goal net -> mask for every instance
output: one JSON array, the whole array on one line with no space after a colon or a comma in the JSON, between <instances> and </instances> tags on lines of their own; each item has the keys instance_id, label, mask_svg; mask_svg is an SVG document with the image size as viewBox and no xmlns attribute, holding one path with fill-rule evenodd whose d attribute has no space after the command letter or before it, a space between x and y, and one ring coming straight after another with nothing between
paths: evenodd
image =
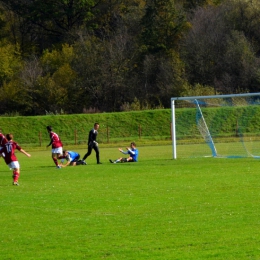
<instances>
[{"instance_id":1,"label":"goal net","mask_svg":"<svg viewBox=\"0 0 260 260\"><path fill-rule=\"evenodd\" d=\"M223 95L207 96L185 97L171 98L172 116L172 130L173 158L182 157L200 157L204 156L211 157L239 158L246 157L260 158L260 93L248 93L244 94Z\"/></svg>"}]
</instances>

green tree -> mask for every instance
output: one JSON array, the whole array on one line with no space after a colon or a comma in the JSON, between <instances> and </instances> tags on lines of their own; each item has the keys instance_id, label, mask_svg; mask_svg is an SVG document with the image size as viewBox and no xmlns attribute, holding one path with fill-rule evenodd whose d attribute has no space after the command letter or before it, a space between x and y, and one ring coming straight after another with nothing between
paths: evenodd
<instances>
[{"instance_id":1,"label":"green tree","mask_svg":"<svg viewBox=\"0 0 260 260\"><path fill-rule=\"evenodd\" d=\"M139 76L139 85L142 86L140 92L143 100L151 105L151 107L162 106L169 107L169 96L178 96L184 81L183 74L183 65L178 54L179 50L179 43L184 33L189 27L183 12L177 8L172 0L152 0L147 2L145 13L141 21L142 29L140 37L140 59L138 67L142 72Z\"/></svg>"},{"instance_id":2,"label":"green tree","mask_svg":"<svg viewBox=\"0 0 260 260\"><path fill-rule=\"evenodd\" d=\"M181 3L183 5L184 9L191 10L193 10L198 7L204 7L202 6L206 7L208 5L216 5L221 4L219 3L226 1L224 0L177 0L177 2Z\"/></svg>"},{"instance_id":3,"label":"green tree","mask_svg":"<svg viewBox=\"0 0 260 260\"><path fill-rule=\"evenodd\" d=\"M72 68L76 71L78 76L76 82L78 88L77 92L79 95L79 102L78 106L81 110L81 112L90 109L99 109L102 104L102 100L100 97L100 93L102 92L102 88L101 88L103 80L101 66L103 59L102 55L104 51L104 47L101 41L96 37L92 35L88 35L83 37L78 41L74 45L75 57L72 63Z\"/></svg>"},{"instance_id":4,"label":"green tree","mask_svg":"<svg viewBox=\"0 0 260 260\"><path fill-rule=\"evenodd\" d=\"M17 73L21 68L22 66L22 61L20 52L18 46L10 44L0 44L0 58L1 56L0 63L0 87L6 81L10 81Z\"/></svg>"},{"instance_id":5,"label":"green tree","mask_svg":"<svg viewBox=\"0 0 260 260\"><path fill-rule=\"evenodd\" d=\"M255 52L259 57L260 49L260 33L259 29L260 23L260 2L257 0L252 0L248 1L242 0L237 1L231 0L226 0L226 2L222 5L231 7L229 14L226 18L227 19L227 23L233 26L232 28L233 30L242 31L246 37L252 45Z\"/></svg>"},{"instance_id":6,"label":"green tree","mask_svg":"<svg viewBox=\"0 0 260 260\"><path fill-rule=\"evenodd\" d=\"M186 74L191 85L199 84L203 85L214 86L216 92L225 93L235 93L242 90L247 91L259 91L259 60L255 54L255 45L246 34L248 34L239 28L237 24L241 24L244 18L238 14L237 7L240 3L232 0L228 4L224 3L218 6L209 6L205 8L197 8L191 20L192 27L184 39L183 44L182 52L186 67Z\"/></svg>"},{"instance_id":7,"label":"green tree","mask_svg":"<svg viewBox=\"0 0 260 260\"><path fill-rule=\"evenodd\" d=\"M75 100L75 96L78 100L78 93L76 85L77 72L72 68L72 62L75 57L74 51L73 47L67 44L64 44L61 50L51 50L53 51L46 50L41 58L41 65L43 69L43 74L40 80L41 84L39 85L45 85L47 89L41 87L40 90L44 92L44 96L48 99L49 109L45 106L45 110L53 113L61 111L64 111L68 113L77 112L73 109L76 107ZM46 97L46 90L49 94ZM40 95L43 94L40 91Z\"/></svg>"},{"instance_id":8,"label":"green tree","mask_svg":"<svg viewBox=\"0 0 260 260\"><path fill-rule=\"evenodd\" d=\"M141 39L140 43L143 50L147 50L147 53L155 53L163 51L166 51L177 48L179 41L182 36L184 32L188 27L184 13L183 13L175 7L173 0L149 0L146 5L145 14L143 17L141 22L142 26Z\"/></svg>"},{"instance_id":9,"label":"green tree","mask_svg":"<svg viewBox=\"0 0 260 260\"><path fill-rule=\"evenodd\" d=\"M86 111L90 108L98 108L104 111L118 111L123 101L131 101L134 99L135 91L128 80L130 71L135 61L135 56L134 41L127 31L124 30L124 25L121 29L110 33L108 37L101 40L94 36L90 36L79 42L75 45L76 57L73 63L73 68L77 71L79 76L78 81L78 86L85 93L81 96L85 101Z\"/></svg>"},{"instance_id":10,"label":"green tree","mask_svg":"<svg viewBox=\"0 0 260 260\"><path fill-rule=\"evenodd\" d=\"M226 51L224 55L223 71L219 81L225 86L225 90L230 93L235 93L241 91L241 90L253 92L258 92L260 89L259 85L260 83L258 76L260 72L259 66L260 64L260 59L256 58L252 46L248 40L245 36L243 32L236 31L232 31L228 37L226 43Z\"/></svg>"},{"instance_id":11,"label":"green tree","mask_svg":"<svg viewBox=\"0 0 260 260\"><path fill-rule=\"evenodd\" d=\"M23 62L20 55L19 46L1 42L0 47L0 58L1 56L0 63L0 114L8 113L14 111L18 111L26 106L26 99L24 99L24 90L20 84L19 77L20 72L23 66Z\"/></svg>"},{"instance_id":12,"label":"green tree","mask_svg":"<svg viewBox=\"0 0 260 260\"><path fill-rule=\"evenodd\" d=\"M78 36L78 30L87 26L87 22L92 18L93 14L92 12L95 6L98 2L98 0L53 0L44 1L38 0L31 1L9 0L0 0L0 4L5 8L6 12L9 10L16 16L19 23L14 22L13 26L18 33L14 36L19 38L21 47L24 52L28 52L34 50L40 52L47 48L51 48L53 45L60 44L65 42L69 43L73 43Z\"/></svg>"}]
</instances>

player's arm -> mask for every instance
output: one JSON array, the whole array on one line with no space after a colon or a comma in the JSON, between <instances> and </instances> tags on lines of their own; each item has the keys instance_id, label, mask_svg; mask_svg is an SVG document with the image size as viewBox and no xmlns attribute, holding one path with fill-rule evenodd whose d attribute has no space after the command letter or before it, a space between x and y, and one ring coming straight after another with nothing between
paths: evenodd
<instances>
[{"instance_id":1,"label":"player's arm","mask_svg":"<svg viewBox=\"0 0 260 260\"><path fill-rule=\"evenodd\" d=\"M61 163L60 165L61 167L65 167L69 166L72 160L70 156L71 155L68 155L64 157L67 161L66 164Z\"/></svg>"},{"instance_id":2,"label":"player's arm","mask_svg":"<svg viewBox=\"0 0 260 260\"><path fill-rule=\"evenodd\" d=\"M20 152L24 154L28 157L31 157L31 155L22 149L20 149Z\"/></svg>"},{"instance_id":3,"label":"player's arm","mask_svg":"<svg viewBox=\"0 0 260 260\"><path fill-rule=\"evenodd\" d=\"M132 149L128 147L126 147L127 153L127 154L134 155L135 153L136 152L132 151Z\"/></svg>"},{"instance_id":4,"label":"player's arm","mask_svg":"<svg viewBox=\"0 0 260 260\"><path fill-rule=\"evenodd\" d=\"M50 143L45 147L49 147L53 142L53 139L51 139Z\"/></svg>"},{"instance_id":5,"label":"player's arm","mask_svg":"<svg viewBox=\"0 0 260 260\"><path fill-rule=\"evenodd\" d=\"M94 129L92 129L90 133L90 139L89 137L90 141L91 142L97 146L98 146L98 142L96 140L96 130Z\"/></svg>"},{"instance_id":6,"label":"player's arm","mask_svg":"<svg viewBox=\"0 0 260 260\"><path fill-rule=\"evenodd\" d=\"M135 155L137 153L135 151L130 149L129 147L128 149L128 153L132 155Z\"/></svg>"},{"instance_id":7,"label":"player's arm","mask_svg":"<svg viewBox=\"0 0 260 260\"><path fill-rule=\"evenodd\" d=\"M90 142L94 142L95 140L95 130L93 129L91 130L90 131L89 136L89 140Z\"/></svg>"},{"instance_id":8,"label":"player's arm","mask_svg":"<svg viewBox=\"0 0 260 260\"><path fill-rule=\"evenodd\" d=\"M68 162L66 164L62 164L61 162L60 166L62 167L66 167L70 165L70 161L66 161Z\"/></svg>"},{"instance_id":9,"label":"player's arm","mask_svg":"<svg viewBox=\"0 0 260 260\"><path fill-rule=\"evenodd\" d=\"M127 150L125 153L122 148L119 148L119 151L124 154L128 154Z\"/></svg>"}]
</instances>

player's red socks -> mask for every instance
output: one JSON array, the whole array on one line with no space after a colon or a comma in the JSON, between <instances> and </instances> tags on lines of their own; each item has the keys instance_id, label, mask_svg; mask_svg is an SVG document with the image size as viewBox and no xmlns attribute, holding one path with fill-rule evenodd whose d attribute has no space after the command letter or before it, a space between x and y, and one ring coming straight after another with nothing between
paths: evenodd
<instances>
[{"instance_id":1,"label":"player's red socks","mask_svg":"<svg viewBox=\"0 0 260 260\"><path fill-rule=\"evenodd\" d=\"M53 160L56 166L58 166L58 160L55 158L53 158Z\"/></svg>"},{"instance_id":2,"label":"player's red socks","mask_svg":"<svg viewBox=\"0 0 260 260\"><path fill-rule=\"evenodd\" d=\"M13 171L13 178L14 182L18 182L18 181L20 175L17 171Z\"/></svg>"}]
</instances>

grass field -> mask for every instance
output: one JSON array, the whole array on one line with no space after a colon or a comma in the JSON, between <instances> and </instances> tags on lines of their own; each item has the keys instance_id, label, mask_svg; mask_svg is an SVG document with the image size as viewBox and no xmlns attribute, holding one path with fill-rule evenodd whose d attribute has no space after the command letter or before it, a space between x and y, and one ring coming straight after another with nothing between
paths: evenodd
<instances>
[{"instance_id":1,"label":"grass field","mask_svg":"<svg viewBox=\"0 0 260 260\"><path fill-rule=\"evenodd\" d=\"M100 148L102 165L96 165L94 153L88 159L88 165L56 169L50 157L51 151L31 151L32 157L28 158L21 153L17 153L21 167L20 187L12 186L11 172L1 158L0 163L0 260L63 259L109 259L154 260L185 259L189 260L208 259L260 259L260 248L259 215L260 187L259 160L250 158L240 159L192 158L172 160L172 147L168 146L149 146L139 147L139 163L112 164L108 162L108 158L115 159L121 155L116 148ZM86 150L76 149L83 156Z\"/></svg>"}]
</instances>

